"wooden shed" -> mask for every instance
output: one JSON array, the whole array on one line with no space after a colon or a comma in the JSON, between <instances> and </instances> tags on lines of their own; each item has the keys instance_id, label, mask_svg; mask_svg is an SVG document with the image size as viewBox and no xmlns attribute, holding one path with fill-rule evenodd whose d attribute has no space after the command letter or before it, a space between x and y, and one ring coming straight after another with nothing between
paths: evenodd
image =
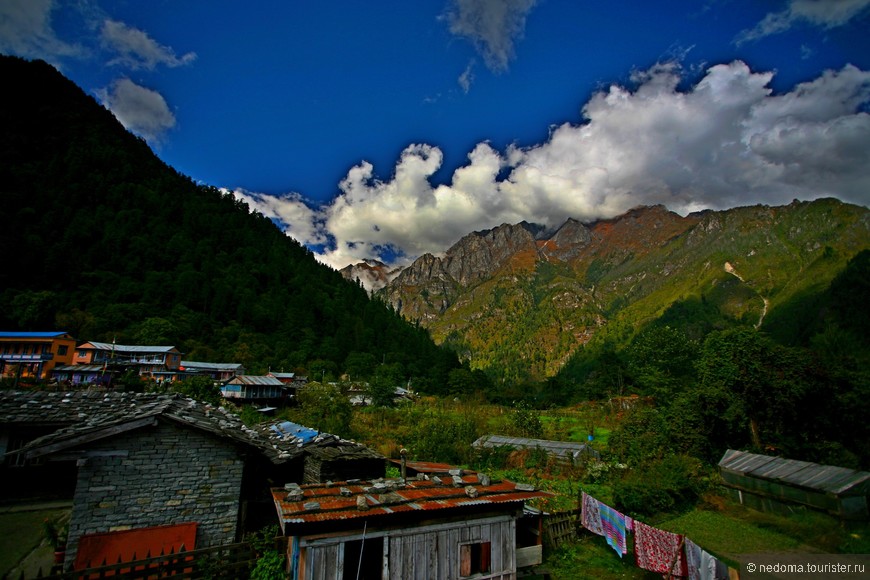
<instances>
[{"instance_id":1,"label":"wooden shed","mask_svg":"<svg viewBox=\"0 0 870 580\"><path fill-rule=\"evenodd\" d=\"M868 519L868 496L870 492L870 473L856 470L739 451L728 449L719 463L720 475L724 486L737 501L758 510L787 513L799 508L808 508L829 513L843 519Z\"/></svg>"},{"instance_id":2,"label":"wooden shed","mask_svg":"<svg viewBox=\"0 0 870 580\"><path fill-rule=\"evenodd\" d=\"M361 578L514 579L517 568L516 522L523 514L524 501L549 494L507 481L492 482L484 475L466 473L457 475L431 476L421 475L415 479L401 480L355 481L274 488L272 492L284 536L288 536L287 551L288 571L291 577L305 580Z\"/></svg>"}]
</instances>

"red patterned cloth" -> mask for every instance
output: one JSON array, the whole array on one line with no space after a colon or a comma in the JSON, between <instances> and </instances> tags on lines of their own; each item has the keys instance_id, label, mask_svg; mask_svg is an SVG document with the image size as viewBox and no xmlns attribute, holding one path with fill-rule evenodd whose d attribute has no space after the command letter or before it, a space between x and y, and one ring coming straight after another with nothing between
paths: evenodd
<instances>
[{"instance_id":1,"label":"red patterned cloth","mask_svg":"<svg viewBox=\"0 0 870 580\"><path fill-rule=\"evenodd\" d=\"M682 546L683 536L657 529L635 520L634 525L635 543L634 547L636 563L642 569L663 574L667 574L672 563L674 563L671 573L676 577L687 577L687 565Z\"/></svg>"},{"instance_id":2,"label":"red patterned cloth","mask_svg":"<svg viewBox=\"0 0 870 580\"><path fill-rule=\"evenodd\" d=\"M581 524L587 529L598 535L605 535L600 512L600 504L596 499L582 492L581 517Z\"/></svg>"}]
</instances>

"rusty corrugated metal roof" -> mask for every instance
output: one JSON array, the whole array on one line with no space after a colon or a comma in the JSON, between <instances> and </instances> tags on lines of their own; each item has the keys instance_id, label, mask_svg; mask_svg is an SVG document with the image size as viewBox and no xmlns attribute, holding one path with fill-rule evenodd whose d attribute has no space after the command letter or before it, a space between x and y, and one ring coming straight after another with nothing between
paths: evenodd
<instances>
[{"instance_id":1,"label":"rusty corrugated metal roof","mask_svg":"<svg viewBox=\"0 0 870 580\"><path fill-rule=\"evenodd\" d=\"M486 477L474 473L463 476L427 477L405 480L383 480L372 482L349 482L326 484L315 484L272 489L272 494L279 517L284 524L294 524L333 521L384 516L397 513L417 511L430 511L478 505L509 503L522 503L530 499L549 496L551 494L505 480L495 482L487 481ZM359 508L359 502L364 502L364 509Z\"/></svg>"}]
</instances>

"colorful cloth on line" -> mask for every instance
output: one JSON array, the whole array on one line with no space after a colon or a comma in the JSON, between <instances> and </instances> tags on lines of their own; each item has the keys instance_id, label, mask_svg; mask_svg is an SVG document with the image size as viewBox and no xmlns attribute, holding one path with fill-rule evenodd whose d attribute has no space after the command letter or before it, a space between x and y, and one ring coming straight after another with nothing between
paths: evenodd
<instances>
[{"instance_id":1,"label":"colorful cloth on line","mask_svg":"<svg viewBox=\"0 0 870 580\"><path fill-rule=\"evenodd\" d=\"M707 552L702 549L700 564L700 580L729 580L729 571L727 565L722 562Z\"/></svg>"},{"instance_id":2,"label":"colorful cloth on line","mask_svg":"<svg viewBox=\"0 0 870 580\"><path fill-rule=\"evenodd\" d=\"M608 544L621 556L627 553L626 534L626 519L624 515L616 510L606 505L599 502L600 516L603 529Z\"/></svg>"},{"instance_id":3,"label":"colorful cloth on line","mask_svg":"<svg viewBox=\"0 0 870 580\"><path fill-rule=\"evenodd\" d=\"M689 539L685 537L684 542L687 570L689 580L728 580L728 566L695 544Z\"/></svg>"},{"instance_id":4,"label":"colorful cloth on line","mask_svg":"<svg viewBox=\"0 0 870 580\"><path fill-rule=\"evenodd\" d=\"M635 556L637 566L643 569L663 574L671 573L676 576L687 576L687 568L686 559L682 549L683 537L677 534L657 529L635 520L634 525L635 540L634 544Z\"/></svg>"},{"instance_id":5,"label":"colorful cloth on line","mask_svg":"<svg viewBox=\"0 0 870 580\"><path fill-rule=\"evenodd\" d=\"M687 537L684 541L685 554L687 565L687 571L689 580L701 580L701 567L702 549L688 538Z\"/></svg>"},{"instance_id":6,"label":"colorful cloth on line","mask_svg":"<svg viewBox=\"0 0 870 580\"><path fill-rule=\"evenodd\" d=\"M598 535L604 535L604 530L599 507L601 504L594 498L582 491L581 518L581 522L583 526L590 531Z\"/></svg>"}]
</instances>

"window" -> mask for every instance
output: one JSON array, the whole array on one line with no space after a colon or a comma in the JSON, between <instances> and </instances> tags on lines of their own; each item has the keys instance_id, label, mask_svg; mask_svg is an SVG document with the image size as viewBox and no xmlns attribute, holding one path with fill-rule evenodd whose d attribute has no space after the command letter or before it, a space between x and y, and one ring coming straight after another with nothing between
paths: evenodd
<instances>
[{"instance_id":1,"label":"window","mask_svg":"<svg viewBox=\"0 0 870 580\"><path fill-rule=\"evenodd\" d=\"M67 354L68 350L68 346L66 345L58 345L58 355L60 356L64 356Z\"/></svg>"},{"instance_id":2,"label":"window","mask_svg":"<svg viewBox=\"0 0 870 580\"><path fill-rule=\"evenodd\" d=\"M460 576L465 577L469 577L478 574L487 573L490 571L491 553L491 542L484 542L482 543L477 543L460 545Z\"/></svg>"},{"instance_id":3,"label":"window","mask_svg":"<svg viewBox=\"0 0 870 580\"><path fill-rule=\"evenodd\" d=\"M349 541L344 543L344 567L342 574L342 580L380 580L383 576L383 560L384 540L383 536L374 538L367 538L363 541Z\"/></svg>"}]
</instances>

